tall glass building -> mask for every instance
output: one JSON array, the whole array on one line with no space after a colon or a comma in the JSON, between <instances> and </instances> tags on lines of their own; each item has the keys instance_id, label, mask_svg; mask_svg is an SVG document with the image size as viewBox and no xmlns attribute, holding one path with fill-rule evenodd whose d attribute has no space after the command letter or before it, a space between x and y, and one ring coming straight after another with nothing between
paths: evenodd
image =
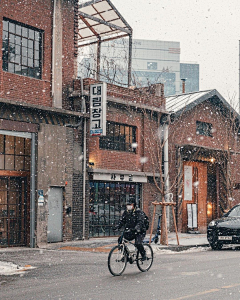
<instances>
[{"instance_id":1,"label":"tall glass building","mask_svg":"<svg viewBox=\"0 0 240 300\"><path fill-rule=\"evenodd\" d=\"M164 88L165 96L177 94L182 92L181 78L185 78L186 68L184 65L182 68L183 75L181 74L180 61L180 42L150 40L134 39L132 47L132 81L131 85L138 87L143 87L157 83L164 83ZM110 82L118 85L127 86L128 80L128 39L120 39L102 43L101 50L100 79L103 81ZM78 68L80 77L94 77L96 72L96 52L93 47L89 49L88 54L83 56ZM199 79L199 74L196 72L194 79L191 77L192 82L196 81L196 83L193 90L188 90L192 88L186 80L188 91L196 91ZM188 79L190 79L189 72L188 75Z\"/></svg>"},{"instance_id":2,"label":"tall glass building","mask_svg":"<svg viewBox=\"0 0 240 300\"><path fill-rule=\"evenodd\" d=\"M182 79L186 79L185 84L185 93L195 92L199 91L199 64L193 63L180 63L180 78Z\"/></svg>"}]
</instances>

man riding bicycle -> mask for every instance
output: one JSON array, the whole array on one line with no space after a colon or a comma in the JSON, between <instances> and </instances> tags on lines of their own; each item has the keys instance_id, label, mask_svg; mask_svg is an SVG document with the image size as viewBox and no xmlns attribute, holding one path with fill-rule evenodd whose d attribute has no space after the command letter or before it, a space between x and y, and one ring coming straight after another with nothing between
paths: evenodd
<instances>
[{"instance_id":1,"label":"man riding bicycle","mask_svg":"<svg viewBox=\"0 0 240 300\"><path fill-rule=\"evenodd\" d=\"M143 260L146 258L146 254L144 248L142 244L145 236L146 234L146 230L144 222L144 218L145 216L144 212L136 207L136 202L133 198L133 200L129 200L126 205L126 209L123 213L118 225L117 225L116 229L120 229L123 225L125 227L124 236L127 240L131 240L135 239L135 244L137 248L141 254Z\"/></svg>"}]
</instances>

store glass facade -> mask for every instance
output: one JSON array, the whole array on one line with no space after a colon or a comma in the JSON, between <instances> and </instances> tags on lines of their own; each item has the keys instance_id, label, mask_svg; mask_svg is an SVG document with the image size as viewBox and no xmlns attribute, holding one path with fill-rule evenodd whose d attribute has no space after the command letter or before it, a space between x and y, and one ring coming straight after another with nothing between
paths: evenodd
<instances>
[{"instance_id":1,"label":"store glass facade","mask_svg":"<svg viewBox=\"0 0 240 300\"><path fill-rule=\"evenodd\" d=\"M126 206L126 202L130 199L135 199L138 207L141 207L141 184L137 183L127 182L112 182L90 181L90 196L89 219L89 233L90 237L111 236L118 234L112 230L113 225L117 224Z\"/></svg>"},{"instance_id":2,"label":"store glass facade","mask_svg":"<svg viewBox=\"0 0 240 300\"><path fill-rule=\"evenodd\" d=\"M29 193L30 187L30 170L31 148L31 139L16 136L4 135L0 134L0 247L15 246L24 246L29 243L30 227L29 221L30 199Z\"/></svg>"}]
</instances>

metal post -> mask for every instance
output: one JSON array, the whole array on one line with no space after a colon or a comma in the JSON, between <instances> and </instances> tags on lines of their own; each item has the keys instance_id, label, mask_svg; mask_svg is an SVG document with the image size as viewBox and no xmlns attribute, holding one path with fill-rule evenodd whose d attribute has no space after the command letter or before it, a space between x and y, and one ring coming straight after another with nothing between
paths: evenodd
<instances>
[{"instance_id":1,"label":"metal post","mask_svg":"<svg viewBox=\"0 0 240 300\"><path fill-rule=\"evenodd\" d=\"M163 125L164 135L164 179L165 189L165 193L166 199L165 197L166 202L169 202L169 173L168 156L168 122L167 122ZM167 218L167 227L169 228L170 221L169 218L169 208L168 206L166 210Z\"/></svg>"},{"instance_id":2,"label":"metal post","mask_svg":"<svg viewBox=\"0 0 240 300\"><path fill-rule=\"evenodd\" d=\"M214 218L219 218L219 206L220 200L219 202L220 198L220 170L218 162L216 165L216 190L217 194L216 201L216 216L215 214Z\"/></svg>"},{"instance_id":3,"label":"metal post","mask_svg":"<svg viewBox=\"0 0 240 300\"><path fill-rule=\"evenodd\" d=\"M31 165L30 184L30 247L33 248L35 247L35 170L36 172L35 159L36 155L35 148L35 133L32 133L31 136Z\"/></svg>"},{"instance_id":4,"label":"metal post","mask_svg":"<svg viewBox=\"0 0 240 300\"><path fill-rule=\"evenodd\" d=\"M132 34L129 34L129 53L128 68L128 87L131 86L131 81L132 65Z\"/></svg>"},{"instance_id":5,"label":"metal post","mask_svg":"<svg viewBox=\"0 0 240 300\"><path fill-rule=\"evenodd\" d=\"M100 37L97 44L97 71L96 78L99 82L100 78L100 74L101 58L101 42Z\"/></svg>"}]
</instances>

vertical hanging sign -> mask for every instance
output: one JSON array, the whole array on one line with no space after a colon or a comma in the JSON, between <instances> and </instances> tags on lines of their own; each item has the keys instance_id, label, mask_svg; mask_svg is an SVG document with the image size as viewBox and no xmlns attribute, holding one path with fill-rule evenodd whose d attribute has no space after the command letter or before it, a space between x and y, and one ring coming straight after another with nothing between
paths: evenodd
<instances>
[{"instance_id":1,"label":"vertical hanging sign","mask_svg":"<svg viewBox=\"0 0 240 300\"><path fill-rule=\"evenodd\" d=\"M94 84L90 85L90 136L102 136L106 135L106 105L107 91L107 87L106 83L101 83L97 84Z\"/></svg>"},{"instance_id":2,"label":"vertical hanging sign","mask_svg":"<svg viewBox=\"0 0 240 300\"><path fill-rule=\"evenodd\" d=\"M184 200L192 200L192 166L184 166Z\"/></svg>"}]
</instances>

